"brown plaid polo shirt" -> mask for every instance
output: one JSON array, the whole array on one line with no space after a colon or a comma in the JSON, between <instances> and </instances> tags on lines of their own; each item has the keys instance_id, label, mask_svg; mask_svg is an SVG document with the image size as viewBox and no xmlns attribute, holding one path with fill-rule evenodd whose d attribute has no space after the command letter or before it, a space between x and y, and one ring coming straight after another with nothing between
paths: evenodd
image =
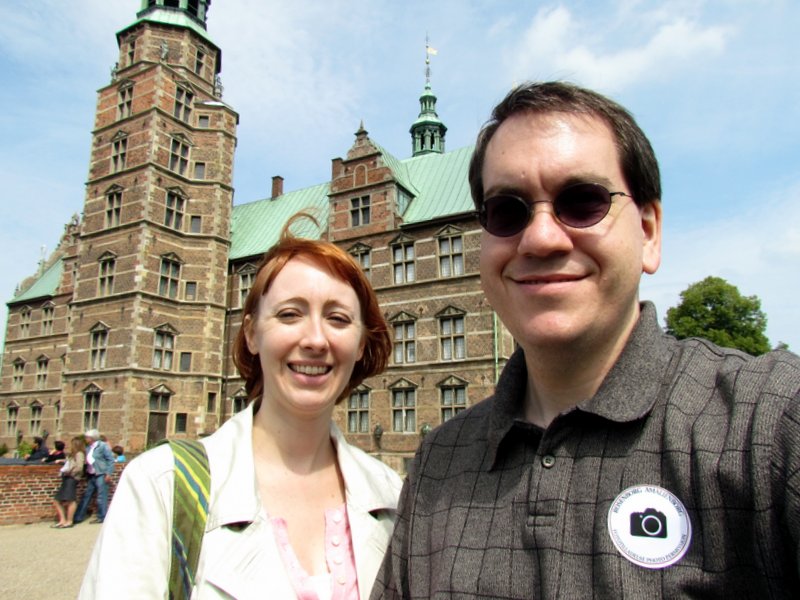
<instances>
[{"instance_id":1,"label":"brown plaid polo shirt","mask_svg":"<svg viewBox=\"0 0 800 600\"><path fill-rule=\"evenodd\" d=\"M800 358L782 350L756 358L697 339L678 341L660 331L652 303L643 303L640 320L620 358L594 397L555 419L545 430L518 419L527 377L522 351L515 352L504 369L494 396L466 410L428 435L418 451L403 490L394 536L372 594L372 599L486 598L505 599L558 598L800 598ZM688 548L678 562L659 568L642 567L619 549L610 534L609 509L626 497L624 491L633 488L665 490L682 504L691 526ZM646 548L650 540L642 538L642 524L658 533L660 523L641 511L631 513L630 534Z\"/></svg>"}]
</instances>

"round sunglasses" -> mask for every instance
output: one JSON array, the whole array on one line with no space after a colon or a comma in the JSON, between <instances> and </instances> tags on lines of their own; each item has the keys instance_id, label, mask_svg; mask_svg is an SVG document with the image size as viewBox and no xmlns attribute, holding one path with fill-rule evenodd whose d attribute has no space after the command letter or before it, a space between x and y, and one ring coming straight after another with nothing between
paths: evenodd
<instances>
[{"instance_id":1,"label":"round sunglasses","mask_svg":"<svg viewBox=\"0 0 800 600\"><path fill-rule=\"evenodd\" d=\"M554 215L560 223L573 228L588 228L598 223L608 214L614 196L633 197L623 192L611 192L602 185L594 183L578 183L566 187L560 191L552 202ZM517 196L509 194L502 194L485 199L477 214L481 225L488 233L500 237L511 237L523 231L529 225L534 213L534 202L528 202Z\"/></svg>"}]
</instances>

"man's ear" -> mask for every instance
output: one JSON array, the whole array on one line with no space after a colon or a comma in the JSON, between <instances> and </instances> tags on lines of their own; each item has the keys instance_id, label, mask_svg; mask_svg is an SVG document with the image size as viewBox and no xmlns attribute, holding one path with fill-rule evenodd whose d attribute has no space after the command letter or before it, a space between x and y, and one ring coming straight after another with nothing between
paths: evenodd
<instances>
[{"instance_id":1,"label":"man's ear","mask_svg":"<svg viewBox=\"0 0 800 600\"><path fill-rule=\"evenodd\" d=\"M662 222L662 206L658 199L647 204L640 208L643 237L642 272L652 274L656 272L660 264L661 256Z\"/></svg>"}]
</instances>

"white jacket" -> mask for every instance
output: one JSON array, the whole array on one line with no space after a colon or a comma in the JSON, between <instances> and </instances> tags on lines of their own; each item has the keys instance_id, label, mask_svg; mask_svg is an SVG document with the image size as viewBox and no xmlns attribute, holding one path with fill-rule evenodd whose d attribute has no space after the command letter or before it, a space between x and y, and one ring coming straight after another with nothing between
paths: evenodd
<instances>
[{"instance_id":1,"label":"white jacket","mask_svg":"<svg viewBox=\"0 0 800 600\"><path fill-rule=\"evenodd\" d=\"M208 518L192 599L229 598L296 598L276 543L272 527L260 505L254 468L252 444L252 407L240 412L205 440L211 472L211 489ZM123 473L93 552L79 595L79 599L154 599L167 597L173 500L173 456L167 445L146 452L129 463ZM345 483L347 504L360 596L367 599L391 535L402 481L399 476L387 466L348 444L336 426L332 424L331 435L337 450L337 459Z\"/></svg>"}]
</instances>

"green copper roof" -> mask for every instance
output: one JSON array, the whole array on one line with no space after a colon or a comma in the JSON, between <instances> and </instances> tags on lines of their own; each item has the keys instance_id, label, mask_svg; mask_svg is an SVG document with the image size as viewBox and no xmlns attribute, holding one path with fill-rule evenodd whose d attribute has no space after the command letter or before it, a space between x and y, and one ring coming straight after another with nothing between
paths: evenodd
<instances>
[{"instance_id":1,"label":"green copper roof","mask_svg":"<svg viewBox=\"0 0 800 600\"><path fill-rule=\"evenodd\" d=\"M404 224L409 225L469 213L474 210L467 179L468 167L474 147L470 146L445 154L430 153L400 161L373 141L385 163L391 170L397 183L411 193L413 198L403 216ZM304 209L311 211L324 228L327 223L329 208L328 200L329 184L325 183L299 190L286 193L276 199L265 199L234 206L232 220L230 261L262 254L277 241L284 223L294 214ZM306 232L300 226L294 233L318 239L320 233L307 224L309 228Z\"/></svg>"},{"instance_id":2,"label":"green copper roof","mask_svg":"<svg viewBox=\"0 0 800 600\"><path fill-rule=\"evenodd\" d=\"M54 296L58 289L63 269L63 261L59 258L55 263L48 268L32 285L13 298L8 304L16 304L30 300Z\"/></svg>"},{"instance_id":3,"label":"green copper roof","mask_svg":"<svg viewBox=\"0 0 800 600\"><path fill-rule=\"evenodd\" d=\"M120 35L132 27L142 22L151 22L186 28L190 29L207 41L216 47L216 44L212 41L203 25L181 10L172 9L160 7L150 7L140 18L137 14L137 20L117 33L118 40Z\"/></svg>"},{"instance_id":4,"label":"green copper roof","mask_svg":"<svg viewBox=\"0 0 800 600\"><path fill-rule=\"evenodd\" d=\"M411 180L419 191L403 216L406 224L418 223L439 218L470 212L474 210L468 182L468 168L473 149L472 145L445 154L431 153L410 158L403 161Z\"/></svg>"},{"instance_id":5,"label":"green copper roof","mask_svg":"<svg viewBox=\"0 0 800 600\"><path fill-rule=\"evenodd\" d=\"M418 195L419 191L414 185L410 177L406 166L404 162L397 159L393 155L378 144L373 141L372 142L380 152L386 165L392 172L397 182L414 196Z\"/></svg>"},{"instance_id":6,"label":"green copper roof","mask_svg":"<svg viewBox=\"0 0 800 600\"><path fill-rule=\"evenodd\" d=\"M319 222L322 227L326 227L329 210L328 194L329 184L325 183L303 189L286 193L275 199L266 199L234 206L232 215L230 260L234 260L262 254L278 240L280 233L285 222L296 213L304 210L311 213ZM306 237L319 238L319 231L314 231L312 223L301 222L292 231L298 235Z\"/></svg>"}]
</instances>

